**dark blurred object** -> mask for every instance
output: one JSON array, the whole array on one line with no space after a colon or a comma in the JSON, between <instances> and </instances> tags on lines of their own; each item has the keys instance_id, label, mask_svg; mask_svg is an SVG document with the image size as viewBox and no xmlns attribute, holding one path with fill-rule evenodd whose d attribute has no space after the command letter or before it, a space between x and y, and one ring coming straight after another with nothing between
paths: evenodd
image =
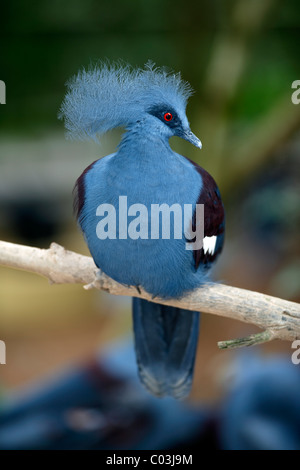
<instances>
[{"instance_id":1,"label":"dark blurred object","mask_svg":"<svg viewBox=\"0 0 300 470\"><path fill-rule=\"evenodd\" d=\"M243 232L247 233L252 242L262 245L265 249L272 250L274 256L281 258L288 255L292 250L298 254L299 252L299 245L295 239L295 231L300 227L300 216L299 211L300 199L299 188L300 174L299 165L300 139L298 138L275 153L273 162L261 172L256 174L254 179L251 179L245 187L242 195L243 200L236 204L237 217Z\"/></svg>"},{"instance_id":2,"label":"dark blurred object","mask_svg":"<svg viewBox=\"0 0 300 470\"><path fill-rule=\"evenodd\" d=\"M21 239L23 243L29 244L49 243L56 237L58 237L62 229L62 221L60 217L60 211L56 209L56 201L36 199L23 200L13 202L5 208L7 213L10 224L10 228L14 235Z\"/></svg>"},{"instance_id":3,"label":"dark blurred object","mask_svg":"<svg viewBox=\"0 0 300 470\"><path fill-rule=\"evenodd\" d=\"M96 358L87 365L65 373L50 384L14 400L10 405L6 404L0 416L0 449L162 449L184 445L205 428L209 414L203 410L172 399L157 399L144 390L137 379L136 367L133 348L126 345L112 348L101 356L100 361Z\"/></svg>"},{"instance_id":4,"label":"dark blurred object","mask_svg":"<svg viewBox=\"0 0 300 470\"><path fill-rule=\"evenodd\" d=\"M159 399L149 394L138 381L134 354L132 343L112 346L84 366L66 371L53 381L8 402L2 402L2 412L0 416L0 450L36 449L78 449L133 450L174 449L278 450L300 450L300 367L293 365L290 358L281 356L269 359L250 354L240 354L228 369L226 374L231 390L226 392L221 405L214 408L203 405L192 405L169 398Z\"/></svg>"},{"instance_id":5,"label":"dark blurred object","mask_svg":"<svg viewBox=\"0 0 300 470\"><path fill-rule=\"evenodd\" d=\"M289 357L274 357L270 359L263 359L257 356L246 354L240 357L236 365L234 385L232 390L224 404L220 419L220 438L223 448L233 450L300 450L300 371L299 366L294 365Z\"/></svg>"}]
</instances>

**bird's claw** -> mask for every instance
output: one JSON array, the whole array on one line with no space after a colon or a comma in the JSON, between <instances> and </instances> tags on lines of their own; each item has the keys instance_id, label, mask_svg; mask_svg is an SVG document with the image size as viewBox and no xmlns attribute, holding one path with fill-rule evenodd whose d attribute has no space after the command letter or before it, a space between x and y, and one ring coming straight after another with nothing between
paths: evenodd
<instances>
[{"instance_id":1,"label":"bird's claw","mask_svg":"<svg viewBox=\"0 0 300 470\"><path fill-rule=\"evenodd\" d=\"M107 292L109 292L109 290L106 286L105 288L105 282L103 278L103 273L99 268L95 273L95 277L93 281L90 283L86 285L84 285L84 289L86 290L90 290L94 288L98 289L99 290L103 290Z\"/></svg>"}]
</instances>

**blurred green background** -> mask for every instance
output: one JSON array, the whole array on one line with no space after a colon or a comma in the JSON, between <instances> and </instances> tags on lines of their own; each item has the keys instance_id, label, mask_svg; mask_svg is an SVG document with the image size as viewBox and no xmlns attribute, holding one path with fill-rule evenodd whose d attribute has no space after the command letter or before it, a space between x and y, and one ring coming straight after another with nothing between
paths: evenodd
<instances>
[{"instance_id":1,"label":"blurred green background","mask_svg":"<svg viewBox=\"0 0 300 470\"><path fill-rule=\"evenodd\" d=\"M56 116L65 92L65 82L82 67L101 59L121 59L141 67L148 59L182 73L183 78L191 83L195 91L188 106L188 115L192 129L204 144L201 153L187 143L175 138L170 142L173 148L196 161L213 175L219 186L225 203L227 218L227 234L224 252L215 271L215 277L229 284L299 301L300 266L299 255L299 201L300 105L291 104L292 82L300 78L299 42L300 12L298 0L283 2L271 0L199 1L154 0L150 2L78 0L31 1L14 0L1 4L0 35L0 79L6 82L7 104L0 106L0 239L44 248L54 241L81 253L87 251L72 214L72 189L76 179L86 166L97 158L113 151L120 138L119 130L105 136L101 145L65 141L63 125ZM128 299L116 298L97 292L86 292L79 285L52 286L36 275L2 268L0 272L0 337L7 345L7 365L0 367L0 380L5 389L18 388L78 360L82 361L98 348L131 331L130 304ZM253 326L203 314L193 398L211 400L218 395L218 374L230 361L234 352L219 352L215 342L257 331ZM264 352L291 351L289 343L275 342L264 347Z\"/></svg>"}]
</instances>

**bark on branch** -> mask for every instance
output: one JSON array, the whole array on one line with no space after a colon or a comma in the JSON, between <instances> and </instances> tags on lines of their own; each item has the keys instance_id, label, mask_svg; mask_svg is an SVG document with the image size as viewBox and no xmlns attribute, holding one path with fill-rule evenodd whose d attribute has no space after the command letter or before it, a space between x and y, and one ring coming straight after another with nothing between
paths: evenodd
<instances>
[{"instance_id":1,"label":"bark on branch","mask_svg":"<svg viewBox=\"0 0 300 470\"><path fill-rule=\"evenodd\" d=\"M255 292L216 283L211 283L199 288L180 299L166 299L154 298L144 290L139 291L134 287L121 285L98 270L91 257L85 256L66 250L56 243L52 243L49 249L42 249L14 244L0 241L0 265L32 272L39 274L49 279L51 283L61 284L68 283L75 283L84 284L85 289L98 288L106 291L112 294L139 297L163 304L175 306L190 310L203 312L230 318L255 325L264 330L263 332L241 339L220 342L219 347L223 349L251 345L277 339L293 341L300 338L300 305L296 303Z\"/></svg>"}]
</instances>

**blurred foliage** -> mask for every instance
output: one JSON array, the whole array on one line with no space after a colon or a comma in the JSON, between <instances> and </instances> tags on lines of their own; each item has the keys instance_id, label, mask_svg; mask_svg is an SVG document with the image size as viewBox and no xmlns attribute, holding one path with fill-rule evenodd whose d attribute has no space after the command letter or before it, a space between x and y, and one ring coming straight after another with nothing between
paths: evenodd
<instances>
[{"instance_id":1,"label":"blurred foliage","mask_svg":"<svg viewBox=\"0 0 300 470\"><path fill-rule=\"evenodd\" d=\"M21 0L14 0L1 5L1 47L0 76L7 84L7 103L5 111L0 113L0 128L2 133L10 132L35 135L40 129L63 128L56 117L64 92L64 83L80 68L100 59L122 59L134 65L142 65L150 58L159 65L165 65L177 71L181 70L184 78L190 81L197 93L189 104L189 114L192 126L204 142L204 148L201 155L207 162L206 166L216 177L225 197L232 186L238 184L258 167L278 142L284 140L299 124L300 110L289 102L291 82L300 75L297 45L299 41L300 11L296 0L283 3L273 0L206 1L190 1L186 3L168 0L147 2L121 1L108 2L93 0L41 1L25 2ZM281 132L277 132L279 116L285 121L287 114L295 115ZM178 149L200 157L195 151L182 142L174 141ZM255 127L257 120L262 120L265 114L267 118L262 137ZM279 107L268 119L268 114L283 97L284 101ZM257 154L254 165L248 162L251 152ZM268 124L279 137L268 135ZM244 150L247 141L250 154Z\"/></svg>"},{"instance_id":2,"label":"blurred foliage","mask_svg":"<svg viewBox=\"0 0 300 470\"><path fill-rule=\"evenodd\" d=\"M183 6L179 0L154 0L150 2L125 2L121 0L107 2L94 0L34 1L12 0L1 5L1 78L6 81L8 88L8 108L5 114L1 113L1 130L20 128L24 130L24 126L57 125L56 113L62 98L63 90L62 84L81 67L101 58L117 59L121 58L133 64L143 65L150 57L160 65L166 65L183 72L184 77L192 82L198 94L205 79L206 66L210 62L218 35L233 36L237 44L241 34L251 36L251 19L257 23L254 13L262 2L255 0L251 2L189 1ZM252 38L248 63L240 87L231 104L231 113L248 119L265 110L280 93L287 92L291 82L299 72L297 44L299 39L300 13L297 0L283 3L267 1L266 16L263 30ZM252 4L245 13L249 17L232 20L235 4ZM191 104L195 113L202 105L195 99Z\"/></svg>"}]
</instances>

